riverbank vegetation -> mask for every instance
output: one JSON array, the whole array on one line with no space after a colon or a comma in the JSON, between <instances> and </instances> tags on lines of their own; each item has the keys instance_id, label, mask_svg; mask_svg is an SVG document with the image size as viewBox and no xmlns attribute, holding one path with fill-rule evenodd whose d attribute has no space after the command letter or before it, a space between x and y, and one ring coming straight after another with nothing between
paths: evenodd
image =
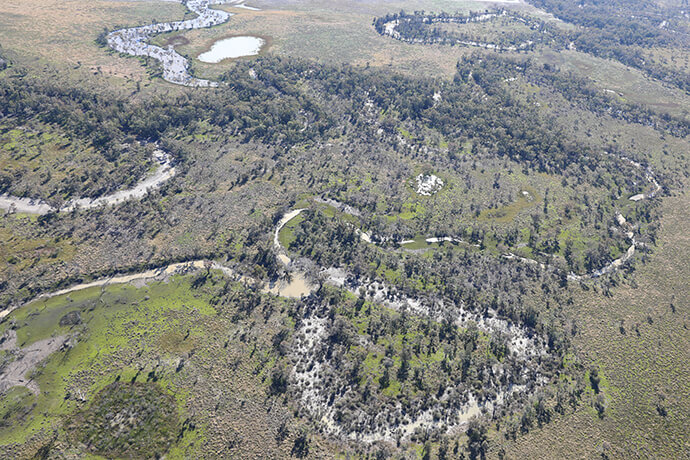
<instances>
[{"instance_id":1,"label":"riverbank vegetation","mask_svg":"<svg viewBox=\"0 0 690 460\"><path fill-rule=\"evenodd\" d=\"M364 227L383 237L404 239L420 235L451 235L499 251L524 248L525 255L554 254L565 257L571 271L580 271L610 262L625 246L626 235L609 229L616 224L616 211L639 218L643 239L654 240L653 204L628 202L627 197L650 191L643 171L620 159L623 154L642 161L637 152L617 149L605 153L571 139L533 105L516 99L498 78L487 78L486 61L462 61L453 83L394 76L375 70L363 71L349 67L328 67L298 60L262 59L253 63L240 63L222 79L229 85L212 91L191 91L171 99L153 98L143 101L127 101L106 94L94 99L86 89L78 91L47 81L23 78L18 74L2 80L3 93L11 103L3 108L7 119L25 120L28 115L98 141L106 149L116 147L122 139L160 143L177 161L182 174L138 205L138 222L132 227L128 205L68 217L49 216L27 226L15 217L6 218L6 226L31 234L30 239L46 237L63 226L61 239L93 242L95 248L124 244L114 228L139 240L147 234L152 242L136 251L143 258L129 267L172 256L167 247L172 242L176 259L198 255L239 255L214 243L220 223L235 220L224 211L192 222L181 214L175 220L163 215L196 206L187 194L195 190L206 194L205 201L227 209L228 204L220 200L224 193L253 196L260 189L282 190L289 202L300 193L327 193L365 214ZM428 198L417 196L409 185L418 166L446 173L446 189ZM269 232L274 215L267 207L260 218L261 200L235 204L256 215L257 231ZM507 220L501 210L520 200L525 201ZM5 261L25 258L27 254L7 254ZM57 282L62 275L55 271L45 282ZM265 256L262 269L275 273ZM40 263L29 269L45 273ZM476 69L476 77L466 78L470 69ZM515 66L510 60L493 66ZM206 163L210 151L217 162ZM5 263L11 274L16 263ZM107 228L111 236L104 239L101 234ZM324 162L323 152L332 152Z\"/></svg>"},{"instance_id":2,"label":"riverbank vegetation","mask_svg":"<svg viewBox=\"0 0 690 460\"><path fill-rule=\"evenodd\" d=\"M594 2L586 8L579 8L577 4L563 0L534 0L534 5L547 11L563 21L579 26L578 30L570 38L577 49L602 57L618 60L627 65L640 69L650 76L676 86L687 92L690 88L690 79L687 68L678 68L675 64L664 59L659 59L660 49L672 49L679 57L688 55L690 41L687 32L687 16L681 3L661 5L653 2L635 1L626 1Z\"/></svg>"}]
</instances>

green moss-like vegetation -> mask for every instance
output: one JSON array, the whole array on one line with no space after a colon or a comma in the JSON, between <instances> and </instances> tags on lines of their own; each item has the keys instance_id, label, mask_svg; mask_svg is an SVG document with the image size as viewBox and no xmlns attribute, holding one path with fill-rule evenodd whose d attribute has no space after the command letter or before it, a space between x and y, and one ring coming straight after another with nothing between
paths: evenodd
<instances>
[{"instance_id":1,"label":"green moss-like vegetation","mask_svg":"<svg viewBox=\"0 0 690 460\"><path fill-rule=\"evenodd\" d=\"M279 240L283 248L289 248L291 243L296 239L293 233L294 228L295 228L304 220L304 216L301 214L288 221L284 226L279 233Z\"/></svg>"},{"instance_id":2,"label":"green moss-like vegetation","mask_svg":"<svg viewBox=\"0 0 690 460\"><path fill-rule=\"evenodd\" d=\"M3 397L0 401L0 436L5 432L9 431L15 426L23 424L34 408L36 399L35 395L28 389L24 387L17 386L10 389Z\"/></svg>"},{"instance_id":3,"label":"green moss-like vegetation","mask_svg":"<svg viewBox=\"0 0 690 460\"><path fill-rule=\"evenodd\" d=\"M38 449L52 457L131 456L265 458L332 457L328 443L335 437L344 458L484 457L517 457L678 457L688 436L686 288L687 247L681 211L672 235L659 239L661 201L687 187L687 98L682 68L687 65L681 12L671 2L628 1L636 15L592 17L602 5L581 10L566 0L535 0L538 7L570 21L587 18L571 41L572 24L540 20L528 6L487 22L416 24L434 34L507 45L536 40L520 53L417 43L413 46L375 34L371 19L391 12L383 2L334 5L321 0L305 5L237 14L232 20L239 33L272 32L276 55L218 65L194 65L197 75L221 81L219 88L182 89L163 83L155 60L127 58L94 46L92 39L107 28L182 17L183 5L161 8L81 5L78 27L68 27L70 4L44 28L24 0L0 17L0 40L13 48L12 69L1 73L0 191L59 200L123 188L151 168L150 154L137 140L167 149L179 163L176 176L143 199L103 209L37 217L6 215L0 219L0 303L5 306L85 280L191 258L223 259L262 282L286 275L271 246L278 210L311 208L280 231L279 242L304 259L308 276L323 277L335 267L368 295L323 287L304 300L288 300L260 294L257 286L240 286L212 271L133 286L108 286L37 301L16 311L0 324L0 334L14 327L21 348L54 336L67 336L68 344L27 373L41 392L15 387L0 397L0 457L32 457ZM378 444L357 439L368 411L374 440L382 424L411 423L422 412L440 425ZM155 37L152 42L192 56L225 31L224 26ZM444 419L474 401L494 401L510 387L517 390L467 427L467 435L446 431ZM572 283L565 274L591 272L619 256L630 244L629 230L639 243L634 260L603 278ZM526 334L540 350L530 358L508 351L506 330ZM414 177L421 172L442 176L445 186L431 197L416 195ZM321 407L307 407L290 376L312 369L305 380ZM628 197L654 190L644 174L648 164L664 187L655 198L632 204ZM646 46L618 46L612 37L591 35L601 23ZM133 416L110 437L101 418L111 411ZM315 202L314 196L327 196L355 209L354 216ZM302 335L316 334L307 356L300 356ZM432 236L450 236L468 243L425 243ZM546 263L544 267L505 257L507 252ZM448 1L435 5L438 11L471 8ZM61 66L56 72L39 56L49 54ZM393 310L366 299L383 294ZM20 356L3 350L0 367ZM365 244L356 228L367 232L377 244ZM301 325L316 317L318 328L307 331ZM629 13L623 0L604 2ZM416 11L421 7L403 2L395 8ZM349 64L322 65L324 58ZM511 327L492 330L496 320ZM616 222L619 211L631 225ZM592 58L594 48L608 59ZM78 314L81 321L60 321ZM150 415L154 423L136 423Z\"/></svg>"},{"instance_id":4,"label":"green moss-like vegetation","mask_svg":"<svg viewBox=\"0 0 690 460\"><path fill-rule=\"evenodd\" d=\"M157 349L158 342L164 345L163 349L175 352L188 346L180 343L176 333L186 322L177 315L181 312L187 312L193 317L199 315L214 315L214 310L205 299L191 289L192 278L177 278L167 283L153 283L142 291L126 285L115 285L104 288L93 288L77 291L70 294L37 301L13 313L0 326L2 330L12 327L16 329L19 347L23 347L54 335L69 335L75 338L76 344L73 348L55 353L49 357L43 366L34 372L33 377L43 391L35 399L35 404L30 416L6 429L2 438L6 441L19 441L48 426L57 422L62 415L69 414L75 407L74 400L69 398L71 383L75 377L85 372L90 373L95 369L108 369L112 360L126 350L145 350ZM81 314L81 323L76 325L60 325L60 320L65 314L76 311ZM96 378L88 387L80 387L84 393L107 383L113 377L109 372L103 377ZM136 337L151 337L156 339L139 342ZM187 341L192 342L197 333L188 334Z\"/></svg>"},{"instance_id":5,"label":"green moss-like vegetation","mask_svg":"<svg viewBox=\"0 0 690 460\"><path fill-rule=\"evenodd\" d=\"M28 373L41 391L37 396L20 386L0 396L0 415L8 422L0 425L0 456L14 457L16 452L31 453L37 448L55 452L67 447L87 458L93 455L120 458L195 458L206 455L209 449L229 449L236 454L249 446L258 457L288 455L294 433L290 430L284 434L285 441L267 447L255 440L274 430L282 419L257 417L256 405L262 406L257 412L264 415L273 402L266 401L273 368L285 367L284 353L274 346L273 336L286 326L289 333L295 322L286 315L284 303L271 296L261 296L241 286L232 284L220 273L203 271L192 275L176 275L163 282L149 282L146 286L116 285L81 290L32 303L11 313L0 325L0 334L11 327L16 329L20 347L54 335L70 336L71 346L55 352ZM198 381L199 369L216 368L214 379ZM78 312L81 320L60 324L60 319L73 312ZM234 404L239 394L250 403L250 409ZM279 417L290 417L278 404ZM221 443L230 434L231 445ZM211 394L226 395L219 399Z\"/></svg>"},{"instance_id":6,"label":"green moss-like vegetation","mask_svg":"<svg viewBox=\"0 0 690 460\"><path fill-rule=\"evenodd\" d=\"M501 223L505 223L513 221L519 213L529 209L540 205L540 200L534 188L530 187L525 187L524 191L526 194L521 191L517 198L513 203L493 209L487 209L481 212L479 218L485 220L490 221L492 220Z\"/></svg>"}]
</instances>

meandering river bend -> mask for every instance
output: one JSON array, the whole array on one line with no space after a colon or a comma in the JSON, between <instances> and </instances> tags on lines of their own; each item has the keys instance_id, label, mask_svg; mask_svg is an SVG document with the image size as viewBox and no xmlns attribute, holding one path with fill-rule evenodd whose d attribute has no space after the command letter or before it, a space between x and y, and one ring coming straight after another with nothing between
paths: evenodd
<instances>
[{"instance_id":1,"label":"meandering river bend","mask_svg":"<svg viewBox=\"0 0 690 460\"><path fill-rule=\"evenodd\" d=\"M125 28L113 31L107 37L107 43L114 50L134 56L147 56L160 61L163 71L162 78L171 83L193 87L217 87L219 82L196 78L191 75L189 61L174 50L173 45L165 48L147 43L153 36L164 33L212 27L227 22L233 13L211 8L211 5L229 4L237 8L242 8L250 10L258 10L245 4L240 0L182 0L183 4L192 12L198 14L196 18L188 20L153 24L130 28Z\"/></svg>"},{"instance_id":2,"label":"meandering river bend","mask_svg":"<svg viewBox=\"0 0 690 460\"><path fill-rule=\"evenodd\" d=\"M151 190L159 188L176 173L172 156L159 149L154 152L154 160L159 164L153 173L143 179L132 188L119 191L97 198L77 198L70 201L59 209L52 206L45 201L8 195L0 195L0 209L12 212L43 215L53 212L68 212L80 209L87 209L117 204L132 199L141 199Z\"/></svg>"}]
</instances>

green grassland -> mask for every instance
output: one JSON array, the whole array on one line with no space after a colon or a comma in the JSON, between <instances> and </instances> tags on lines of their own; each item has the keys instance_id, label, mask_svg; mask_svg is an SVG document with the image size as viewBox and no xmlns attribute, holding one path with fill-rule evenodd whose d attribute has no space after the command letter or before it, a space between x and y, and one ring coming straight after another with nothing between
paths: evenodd
<instances>
[{"instance_id":1,"label":"green grassland","mask_svg":"<svg viewBox=\"0 0 690 460\"><path fill-rule=\"evenodd\" d=\"M638 71L611 60L607 60L570 50L564 50L557 53L547 48L537 52L536 58L542 62L557 66L564 71L569 71L591 79L601 91L612 91L620 96L622 100L646 105L659 111L687 118L688 95L680 90L666 86L643 75Z\"/></svg>"},{"instance_id":2,"label":"green grassland","mask_svg":"<svg viewBox=\"0 0 690 460\"><path fill-rule=\"evenodd\" d=\"M301 214L290 220L279 232L279 241L282 247L289 248L291 243L296 239L293 233L294 228L298 226L304 219L303 215Z\"/></svg>"},{"instance_id":3,"label":"green grassland","mask_svg":"<svg viewBox=\"0 0 690 460\"><path fill-rule=\"evenodd\" d=\"M259 297L241 286L229 284L221 275L210 271L137 286L121 285L87 289L34 302L10 314L0 325L0 333L13 329L22 348L49 337L69 336L71 345L54 353L29 374L41 390L37 396L22 387L14 387L0 397L0 453L23 459L44 451L90 458L145 457L164 454L166 458L262 457L269 456L288 457L307 420L293 417L292 406L283 396L271 397L272 371L286 365L284 348L289 342L293 325L290 302L272 297ZM339 299L335 315L348 323L343 338L356 333L371 342L364 347L355 344L346 352L354 359L361 359L361 385L374 385L384 400L424 397L423 388L438 387L444 379L434 369L452 367L459 357L445 341L439 327L413 315L405 315L332 289L323 296ZM489 337L476 331L460 330L450 335L473 344L473 362L501 362ZM309 454L332 458L344 449L315 433L310 436ZM81 320L78 324L60 325L60 318L77 311ZM389 324L403 321L404 330L391 335ZM407 446L407 453L421 450L421 440Z\"/></svg>"},{"instance_id":4,"label":"green grassland","mask_svg":"<svg viewBox=\"0 0 690 460\"><path fill-rule=\"evenodd\" d=\"M19 347L24 347L42 339L57 335L72 335L78 340L77 346L52 356L34 378L43 390L39 396L33 415L22 428L14 426L11 434L7 432L2 436L8 442L21 442L52 424L75 409L75 401L64 401L70 392L78 388L87 395L94 394L105 381L115 378L113 364L116 357L130 355L135 351L143 353L153 347L161 334L181 328L179 315L180 311L194 312L198 315L210 315L214 310L191 295L188 283L182 283L178 280L167 284L154 285L143 294L128 286L113 286L105 289L95 288L75 292L68 295L35 302L11 315L2 325L3 329L11 327L16 329ZM82 314L82 324L75 326L59 326L59 319L72 310ZM142 297L151 296L156 300L142 301ZM91 371L88 376L80 376L86 369ZM190 341L194 341L199 332L190 336ZM128 363L120 368L132 367Z\"/></svg>"}]
</instances>

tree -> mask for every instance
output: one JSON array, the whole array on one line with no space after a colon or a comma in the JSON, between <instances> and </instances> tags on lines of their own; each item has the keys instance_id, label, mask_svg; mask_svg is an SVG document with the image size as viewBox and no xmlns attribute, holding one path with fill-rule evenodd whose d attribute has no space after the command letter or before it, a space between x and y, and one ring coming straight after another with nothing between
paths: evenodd
<instances>
[{"instance_id":1,"label":"tree","mask_svg":"<svg viewBox=\"0 0 690 460\"><path fill-rule=\"evenodd\" d=\"M439 446L438 453L438 460L447 460L448 458L448 452L449 448L448 443L448 439L444 437L441 441Z\"/></svg>"},{"instance_id":2,"label":"tree","mask_svg":"<svg viewBox=\"0 0 690 460\"><path fill-rule=\"evenodd\" d=\"M409 374L409 370L410 366L409 365L410 353L406 346L404 346L402 351L400 368L398 369L397 376L399 381L403 382L408 379Z\"/></svg>"},{"instance_id":3,"label":"tree","mask_svg":"<svg viewBox=\"0 0 690 460\"><path fill-rule=\"evenodd\" d=\"M604 418L606 405L606 400L604 394L600 393L598 393L595 400L594 406L597 411L598 415L600 418Z\"/></svg>"},{"instance_id":4,"label":"tree","mask_svg":"<svg viewBox=\"0 0 690 460\"><path fill-rule=\"evenodd\" d=\"M273 370L271 379L270 390L271 394L276 395L282 394L287 391L288 381L288 377L286 371L282 367L278 367Z\"/></svg>"},{"instance_id":5,"label":"tree","mask_svg":"<svg viewBox=\"0 0 690 460\"><path fill-rule=\"evenodd\" d=\"M431 456L432 448L431 444L428 440L424 445L422 453L422 460L431 460Z\"/></svg>"},{"instance_id":6,"label":"tree","mask_svg":"<svg viewBox=\"0 0 690 460\"><path fill-rule=\"evenodd\" d=\"M300 429L298 436L295 439L291 453L298 458L305 458L309 453L310 444L310 440L308 430L305 426Z\"/></svg>"},{"instance_id":7,"label":"tree","mask_svg":"<svg viewBox=\"0 0 690 460\"><path fill-rule=\"evenodd\" d=\"M379 379L379 384L382 389L383 389L387 388L390 384L390 374L389 367L385 367L384 371L380 378Z\"/></svg>"},{"instance_id":8,"label":"tree","mask_svg":"<svg viewBox=\"0 0 690 460\"><path fill-rule=\"evenodd\" d=\"M598 371L595 367L590 370L589 378L591 386L595 393L595 394L599 394L600 390L599 386L600 382L600 376L598 375Z\"/></svg>"},{"instance_id":9,"label":"tree","mask_svg":"<svg viewBox=\"0 0 690 460\"><path fill-rule=\"evenodd\" d=\"M478 458L485 459L486 453L488 448L487 431L487 427L482 424L477 418L470 420L466 434L468 438L467 443L467 447L469 452L470 458L474 460Z\"/></svg>"}]
</instances>

